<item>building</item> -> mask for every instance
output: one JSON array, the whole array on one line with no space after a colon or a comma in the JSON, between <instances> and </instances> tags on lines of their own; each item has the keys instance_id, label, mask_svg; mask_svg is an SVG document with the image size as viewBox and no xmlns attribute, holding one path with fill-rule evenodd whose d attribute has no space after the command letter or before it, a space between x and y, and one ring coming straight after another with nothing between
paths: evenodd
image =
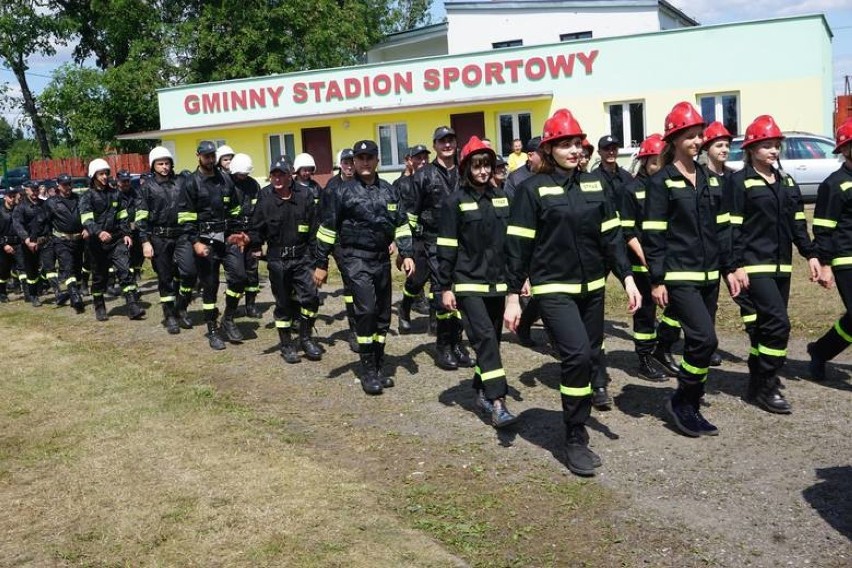
<instances>
[{"instance_id":1,"label":"building","mask_svg":"<svg viewBox=\"0 0 852 568\"><path fill-rule=\"evenodd\" d=\"M610 132L623 141L626 150L651 133L662 131L664 117L677 101L688 100L702 110L706 120L722 120L733 133L740 133L757 114L772 114L783 129L827 133L832 131L831 32L822 14L699 27L662 2L635 1L606 3L656 7L656 18L644 18L649 31L627 35L607 35L592 28L592 37L546 43L494 49L488 42L506 34L478 37L477 50L461 51L452 26L468 13L451 15L446 26L430 26L420 33L437 44L444 33L450 53L341 68L170 88L158 92L161 130L121 136L127 138L160 140L175 153L178 168L194 168L196 142L210 138L253 156L260 178L267 165L280 154L312 153L320 174L330 172L334 155L357 140L370 137L380 143L382 171L399 171L405 147L418 143L430 144L433 128L446 123L455 128L462 143L472 134L489 137L497 150L507 155L513 138L526 139L540 133L543 122L556 108L569 107L593 140ZM504 5L598 4L602 2L505 2L448 2L448 15L453 6ZM551 18L557 30L573 30ZM416 54L416 42L403 47Z\"/></svg>"}]
</instances>

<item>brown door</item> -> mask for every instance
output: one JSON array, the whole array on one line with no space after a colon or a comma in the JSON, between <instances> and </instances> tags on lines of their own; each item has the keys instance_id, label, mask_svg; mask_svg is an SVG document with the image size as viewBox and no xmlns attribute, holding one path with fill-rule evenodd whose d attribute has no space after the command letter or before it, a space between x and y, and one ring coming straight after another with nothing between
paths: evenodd
<instances>
[{"instance_id":1,"label":"brown door","mask_svg":"<svg viewBox=\"0 0 852 568\"><path fill-rule=\"evenodd\" d=\"M307 128L301 130L302 138L302 147L304 152L311 154L316 164L316 174L328 174L332 172L333 163L332 152L330 127L319 127L315 128Z\"/></svg>"},{"instance_id":2,"label":"brown door","mask_svg":"<svg viewBox=\"0 0 852 568\"><path fill-rule=\"evenodd\" d=\"M473 113L451 114L451 127L456 133L459 149L467 143L471 136L475 135L481 138L485 136L484 112L475 112Z\"/></svg>"}]
</instances>

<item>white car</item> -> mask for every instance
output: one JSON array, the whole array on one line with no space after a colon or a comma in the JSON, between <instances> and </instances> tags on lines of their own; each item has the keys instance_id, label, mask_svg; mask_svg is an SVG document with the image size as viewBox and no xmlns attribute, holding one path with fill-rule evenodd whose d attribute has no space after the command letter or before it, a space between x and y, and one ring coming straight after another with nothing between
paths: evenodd
<instances>
[{"instance_id":1,"label":"white car","mask_svg":"<svg viewBox=\"0 0 852 568\"><path fill-rule=\"evenodd\" d=\"M804 200L808 202L815 201L819 184L829 175L840 167L842 161L841 156L833 154L835 143L833 139L818 135L801 132L784 132L785 139L782 143L780 162L780 167L794 178L800 186ZM733 139L729 156L726 166L739 171L743 166L742 158L743 154L742 146L743 136L738 136Z\"/></svg>"}]
</instances>

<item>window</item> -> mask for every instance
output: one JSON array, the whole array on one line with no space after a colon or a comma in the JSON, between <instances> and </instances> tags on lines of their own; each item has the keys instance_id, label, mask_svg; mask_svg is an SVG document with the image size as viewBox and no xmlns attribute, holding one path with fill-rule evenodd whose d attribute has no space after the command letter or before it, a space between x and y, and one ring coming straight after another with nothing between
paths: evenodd
<instances>
[{"instance_id":1,"label":"window","mask_svg":"<svg viewBox=\"0 0 852 568\"><path fill-rule=\"evenodd\" d=\"M644 103L641 101L633 102L611 103L607 106L607 111L609 116L610 130L610 135L618 138L622 143L623 148L637 147L645 137L644 123L645 125L644 110Z\"/></svg>"},{"instance_id":2,"label":"window","mask_svg":"<svg viewBox=\"0 0 852 568\"><path fill-rule=\"evenodd\" d=\"M698 100L702 116L707 124L716 121L722 122L731 134L735 136L739 134L739 117L738 100L739 98L737 93L725 93L727 94L704 95L699 95Z\"/></svg>"},{"instance_id":3,"label":"window","mask_svg":"<svg viewBox=\"0 0 852 568\"><path fill-rule=\"evenodd\" d=\"M527 112L522 113L500 114L498 118L499 136L500 145L499 151L502 156L508 156L512 151L512 144L513 140L518 139L525 143L532 138L531 118L531 114Z\"/></svg>"},{"instance_id":4,"label":"window","mask_svg":"<svg viewBox=\"0 0 852 568\"><path fill-rule=\"evenodd\" d=\"M788 137L783 143L783 158L790 160L834 159L833 151L834 145L822 140L812 138Z\"/></svg>"},{"instance_id":5,"label":"window","mask_svg":"<svg viewBox=\"0 0 852 568\"><path fill-rule=\"evenodd\" d=\"M216 139L215 142L216 147L218 148L223 146L226 145L226 141L223 139Z\"/></svg>"},{"instance_id":6,"label":"window","mask_svg":"<svg viewBox=\"0 0 852 568\"><path fill-rule=\"evenodd\" d=\"M590 39L594 36L591 31L583 31L585 32L580 32L560 34L560 42L572 41L582 39Z\"/></svg>"},{"instance_id":7,"label":"window","mask_svg":"<svg viewBox=\"0 0 852 568\"><path fill-rule=\"evenodd\" d=\"M292 159L295 157L295 150L294 135L291 133L287 133L283 134L273 134L268 136L269 163L276 161L283 155L286 155Z\"/></svg>"},{"instance_id":8,"label":"window","mask_svg":"<svg viewBox=\"0 0 852 568\"><path fill-rule=\"evenodd\" d=\"M514 39L516 40L511 40L492 43L492 48L495 49L514 47L518 47L523 46L523 39Z\"/></svg>"},{"instance_id":9,"label":"window","mask_svg":"<svg viewBox=\"0 0 852 568\"><path fill-rule=\"evenodd\" d=\"M380 161L380 166L395 166L404 164L404 159L408 149L407 130L407 126L404 122L394 124L386 124L378 126Z\"/></svg>"}]
</instances>

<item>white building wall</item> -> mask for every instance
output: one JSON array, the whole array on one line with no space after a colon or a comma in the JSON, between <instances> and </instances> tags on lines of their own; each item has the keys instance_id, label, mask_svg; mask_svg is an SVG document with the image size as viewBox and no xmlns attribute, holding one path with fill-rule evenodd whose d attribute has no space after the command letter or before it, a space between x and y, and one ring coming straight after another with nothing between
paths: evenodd
<instances>
[{"instance_id":1,"label":"white building wall","mask_svg":"<svg viewBox=\"0 0 852 568\"><path fill-rule=\"evenodd\" d=\"M537 10L527 13L494 9L486 10L448 11L448 50L451 55L492 49L492 43L522 39L524 46L548 44L560 42L560 34L576 33L591 31L593 39L660 31L660 15L656 7L644 7L630 8L620 7L612 9L585 9L581 12L571 12L563 10Z\"/></svg>"}]
</instances>

